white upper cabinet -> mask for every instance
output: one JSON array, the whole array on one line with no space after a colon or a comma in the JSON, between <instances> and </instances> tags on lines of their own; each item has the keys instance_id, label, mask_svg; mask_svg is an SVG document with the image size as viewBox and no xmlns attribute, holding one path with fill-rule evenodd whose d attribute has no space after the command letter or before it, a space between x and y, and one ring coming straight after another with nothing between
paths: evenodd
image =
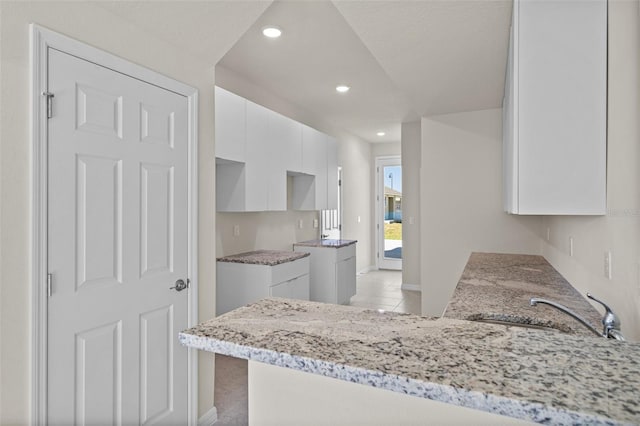
<instances>
[{"instance_id":1,"label":"white upper cabinet","mask_svg":"<svg viewBox=\"0 0 640 426\"><path fill-rule=\"evenodd\" d=\"M327 202L326 209L331 210L338 209L338 199L339 195L338 190L338 173L337 150L337 140L332 137L327 137Z\"/></svg>"},{"instance_id":2,"label":"white upper cabinet","mask_svg":"<svg viewBox=\"0 0 640 426\"><path fill-rule=\"evenodd\" d=\"M274 139L279 144L281 149L280 156L284 162L284 170L291 172L302 172L302 124L280 114L273 112L273 123L272 130Z\"/></svg>"},{"instance_id":3,"label":"white upper cabinet","mask_svg":"<svg viewBox=\"0 0 640 426\"><path fill-rule=\"evenodd\" d=\"M219 87L215 87L215 145L216 157L225 160L240 162L245 162L245 137L246 115L245 111L246 101L245 99Z\"/></svg>"},{"instance_id":4,"label":"white upper cabinet","mask_svg":"<svg viewBox=\"0 0 640 426\"><path fill-rule=\"evenodd\" d=\"M327 209L330 203L328 176L337 176L337 171L329 173L327 167L337 168L335 140L318 131L220 88L215 87L216 113L216 196L217 210L222 212L283 211L287 209L287 173L294 175L292 207L296 210L314 210Z\"/></svg>"},{"instance_id":5,"label":"white upper cabinet","mask_svg":"<svg viewBox=\"0 0 640 426\"><path fill-rule=\"evenodd\" d=\"M246 106L246 159L245 174L246 194L245 211L264 211L268 210L268 191L271 171L270 164L267 160L269 153L269 110L252 102L247 101Z\"/></svg>"},{"instance_id":6,"label":"white upper cabinet","mask_svg":"<svg viewBox=\"0 0 640 426\"><path fill-rule=\"evenodd\" d=\"M606 133L607 47L607 0L545 1L515 0L514 4L503 112L504 208L508 213L534 215L600 215L606 213Z\"/></svg>"}]
</instances>

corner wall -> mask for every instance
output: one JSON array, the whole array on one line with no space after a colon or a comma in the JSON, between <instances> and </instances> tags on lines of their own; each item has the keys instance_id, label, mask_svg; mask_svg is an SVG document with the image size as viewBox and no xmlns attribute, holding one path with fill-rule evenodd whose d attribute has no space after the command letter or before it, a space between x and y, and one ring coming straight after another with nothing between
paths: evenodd
<instances>
[{"instance_id":1,"label":"corner wall","mask_svg":"<svg viewBox=\"0 0 640 426\"><path fill-rule=\"evenodd\" d=\"M402 282L405 286L421 288L421 277L420 273L421 265L421 240L420 192L421 184L420 180L421 166L421 121L402 123L402 137L401 146L402 154L403 186L403 261Z\"/></svg>"},{"instance_id":2,"label":"corner wall","mask_svg":"<svg viewBox=\"0 0 640 426\"><path fill-rule=\"evenodd\" d=\"M640 23L638 2L634 0L609 0L608 77L607 207L607 216L551 216L544 218L543 225L544 236L543 255L572 285L582 293L590 292L607 303L621 317L622 331L629 340L640 341L640 132L639 51ZM612 279L604 278L604 253L610 250L612 257L611 267ZM569 237L574 241L574 256L569 255ZM550 240L546 241L546 228L550 231ZM602 307L594 304L602 312Z\"/></svg>"},{"instance_id":3,"label":"corner wall","mask_svg":"<svg viewBox=\"0 0 640 426\"><path fill-rule=\"evenodd\" d=\"M491 252L541 254L540 232L542 221L540 217L511 216L502 211L502 109L485 110L435 116L422 119L422 139L420 191L421 244L422 314L441 316L456 286L471 252Z\"/></svg>"}]
</instances>

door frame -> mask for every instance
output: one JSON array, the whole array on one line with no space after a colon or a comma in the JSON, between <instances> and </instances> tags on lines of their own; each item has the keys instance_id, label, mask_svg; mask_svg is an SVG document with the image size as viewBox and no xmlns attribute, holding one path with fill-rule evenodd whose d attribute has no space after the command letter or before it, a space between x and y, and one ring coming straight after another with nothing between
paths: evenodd
<instances>
[{"instance_id":1,"label":"door frame","mask_svg":"<svg viewBox=\"0 0 640 426\"><path fill-rule=\"evenodd\" d=\"M383 261L384 253L384 249L381 250L381 246L384 241L384 217L383 213L384 201L384 177L381 172L381 168L388 165L391 163L397 163L401 166L401 155L393 155L391 156L381 156L375 157L375 194L376 192L375 207L376 210L375 215L376 225L374 229L375 233L376 255L375 261L376 269L381 269L381 262ZM395 268L382 268L385 269L402 270L402 259L396 260L391 259L387 262L399 263L399 267Z\"/></svg>"},{"instance_id":2,"label":"door frame","mask_svg":"<svg viewBox=\"0 0 640 426\"><path fill-rule=\"evenodd\" d=\"M188 267L187 277L190 281L188 300L188 327L196 325L198 318L198 165L197 157L198 139L198 93L197 89L94 47L35 24L30 24L31 137L32 149L31 251L32 261L31 285L32 289L31 384L31 424L46 424L47 412L47 337L48 314L47 305L48 213L47 209L48 183L48 161L47 102L43 93L47 91L48 63L48 49L52 48L184 96L188 104ZM197 351L189 348L188 361L188 424L196 424L198 420L198 363Z\"/></svg>"}]
</instances>

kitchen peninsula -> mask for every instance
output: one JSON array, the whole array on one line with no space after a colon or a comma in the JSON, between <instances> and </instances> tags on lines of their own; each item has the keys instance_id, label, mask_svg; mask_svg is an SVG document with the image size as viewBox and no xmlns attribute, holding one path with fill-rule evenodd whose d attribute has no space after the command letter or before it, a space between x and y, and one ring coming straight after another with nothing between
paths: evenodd
<instances>
[{"instance_id":1,"label":"kitchen peninsula","mask_svg":"<svg viewBox=\"0 0 640 426\"><path fill-rule=\"evenodd\" d=\"M180 333L180 341L186 346L249 360L249 417L251 424L304 424L305 420L314 424L350 424L357 420L367 424L435 424L463 422L478 424L523 424L527 422L550 424L640 424L640 411L637 407L640 385L640 344L613 341L589 335L496 325L450 318L438 319L289 299L265 299ZM529 268L525 262L517 265Z\"/></svg>"}]
</instances>

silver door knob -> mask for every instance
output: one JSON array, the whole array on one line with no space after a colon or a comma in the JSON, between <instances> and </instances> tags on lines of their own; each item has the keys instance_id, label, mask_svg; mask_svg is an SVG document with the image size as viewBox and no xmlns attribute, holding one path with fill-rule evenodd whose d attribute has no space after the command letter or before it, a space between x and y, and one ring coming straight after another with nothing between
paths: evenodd
<instances>
[{"instance_id":1,"label":"silver door knob","mask_svg":"<svg viewBox=\"0 0 640 426\"><path fill-rule=\"evenodd\" d=\"M179 292L187 288L188 286L187 282L181 279L178 279L176 282L174 287L170 287L170 289L174 289Z\"/></svg>"}]
</instances>

